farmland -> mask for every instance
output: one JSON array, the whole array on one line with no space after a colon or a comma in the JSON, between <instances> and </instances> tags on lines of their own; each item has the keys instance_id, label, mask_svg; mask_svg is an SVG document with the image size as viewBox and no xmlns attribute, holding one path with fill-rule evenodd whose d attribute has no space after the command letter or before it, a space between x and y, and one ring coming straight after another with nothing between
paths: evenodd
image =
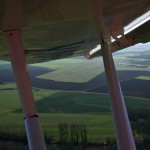
<instances>
[{"instance_id":1,"label":"farmland","mask_svg":"<svg viewBox=\"0 0 150 150\"><path fill-rule=\"evenodd\" d=\"M60 122L64 122L69 124L74 123L82 124L86 125L90 136L94 141L98 136L102 135L104 139L109 135L114 136L114 131L112 123L112 119L110 106L109 97L107 94L101 94L86 92L79 92L61 91L41 89L33 88L34 95L36 102L37 108L40 116L43 129L47 131L52 136L58 139L58 127L57 127ZM0 86L1 93L0 91L0 118L1 116L0 124L0 128L2 129L13 130L11 129L18 130L24 128L21 110L20 107L19 99L15 85L12 82L7 84ZM132 97L125 97L126 105L129 110L133 108L137 110L141 108L146 109L150 107L150 102L148 99Z\"/></svg>"},{"instance_id":2,"label":"farmland","mask_svg":"<svg viewBox=\"0 0 150 150\"><path fill-rule=\"evenodd\" d=\"M88 131L88 140L93 142L106 141L107 138L114 137L114 131L109 98L107 84L105 76L102 58L98 58L91 60L87 60L81 56L76 58L62 59L43 63L28 65L29 72L34 96L36 103L36 105L44 132L55 139L57 141L59 138L58 124L60 123L85 125ZM132 111L149 110L150 106L150 74L148 54L145 56L143 52L142 58L138 58L141 53L136 49L136 54L127 52L123 54L114 54L117 71L121 84L122 89L125 96L125 100L128 111ZM23 117L16 86L15 83L15 79L9 62L0 61L0 125L0 131L6 131L10 133L15 132L20 132L20 130L24 130L24 126Z\"/></svg>"},{"instance_id":3,"label":"farmland","mask_svg":"<svg viewBox=\"0 0 150 150\"><path fill-rule=\"evenodd\" d=\"M90 104L91 108L90 107L86 107L82 112L78 112L76 109L77 106L78 105L81 105L80 107L84 108L84 103L82 100L79 104L79 99L77 104L72 106L71 110L69 105L73 102L73 98L68 104L69 98L69 96L78 96L75 98L79 98L80 93L68 92L57 94L61 92L59 91L55 91L39 89L33 89L34 93L34 96L36 100L36 103L41 120L41 123L44 130L48 131L49 134L57 139L58 139L58 127L57 127L60 122L65 122L69 124L72 123L77 123L86 125L93 138L96 138L101 131L103 131L103 136L113 135L114 137L114 133L112 123L112 119L109 106L108 103L108 99L106 103L106 105L104 102L100 103L104 106L100 106L109 110L107 113L107 111L101 114L97 111L98 109L94 111L93 106L95 108L98 102L96 103L94 102ZM19 130L23 128L24 128L23 117L20 108L19 98L14 84L10 83L12 84L6 84L4 89L4 85L0 86L0 100L1 98L0 105L0 118L1 116L0 124L0 128L8 131L13 130ZM55 97L56 94L60 95L59 100L63 100L60 104L60 101L54 101L59 98L58 97L58 96ZM48 104L44 101L45 97L50 100L50 103ZM100 96L100 98L106 97L106 95L93 94L98 96ZM65 95L66 99L65 100L60 97L64 97ZM83 97L83 93L82 96L80 94L81 99ZM66 105L66 108L62 107ZM87 109L89 109L88 111L87 113ZM107 123L106 127L105 123ZM49 108L46 107L49 106ZM84 99L85 100L86 96Z\"/></svg>"}]
</instances>

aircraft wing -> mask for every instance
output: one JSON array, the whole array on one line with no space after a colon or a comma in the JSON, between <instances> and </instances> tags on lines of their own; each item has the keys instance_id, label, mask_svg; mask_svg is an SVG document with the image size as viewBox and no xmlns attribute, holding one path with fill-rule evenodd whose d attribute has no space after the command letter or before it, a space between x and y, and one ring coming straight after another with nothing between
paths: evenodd
<instances>
[{"instance_id":1,"label":"aircraft wing","mask_svg":"<svg viewBox=\"0 0 150 150\"><path fill-rule=\"evenodd\" d=\"M22 25L20 29L22 30L22 38L25 52L28 63L34 63L76 56L83 55L83 52L88 50L89 51L93 49L98 45L100 40L97 32L90 0L22 0L22 15L21 19ZM150 11L150 0L108 0L110 1L103 0L103 12L105 24L108 31L110 35L121 30L137 18L142 15ZM134 40L134 43L145 42L150 42L150 21L146 21L145 23L141 25L137 28L125 35L126 38ZM5 60L9 60L8 51L3 38L3 31L5 27L4 20L3 20L5 13L6 4L6 0L1 0L0 3L0 59ZM129 45L123 44L118 46L118 42L115 41L112 51L120 50L122 48ZM101 55L100 51L97 51L95 56ZM14 7L9 5L8 5L8 7ZM15 18L10 18L11 20Z\"/></svg>"}]
</instances>

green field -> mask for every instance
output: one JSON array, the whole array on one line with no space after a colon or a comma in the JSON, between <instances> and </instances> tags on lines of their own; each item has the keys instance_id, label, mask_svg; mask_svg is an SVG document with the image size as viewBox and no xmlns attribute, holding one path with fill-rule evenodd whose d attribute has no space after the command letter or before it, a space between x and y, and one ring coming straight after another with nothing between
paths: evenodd
<instances>
[{"instance_id":1,"label":"green field","mask_svg":"<svg viewBox=\"0 0 150 150\"><path fill-rule=\"evenodd\" d=\"M101 73L104 72L104 68L103 66L102 59L96 59L89 61L91 60L84 60L76 59L72 59L71 62L69 59L67 66L64 67L66 68L57 68L57 63L55 63L56 67L57 70L39 76L36 78L40 78L44 79L57 81L64 82L73 82L78 83L87 82L95 77ZM73 60L74 63L72 65L72 60ZM62 61L62 65L64 62L65 61ZM51 67L51 63L49 63L50 65ZM68 65L69 63L71 65Z\"/></svg>"},{"instance_id":2,"label":"green field","mask_svg":"<svg viewBox=\"0 0 150 150\"><path fill-rule=\"evenodd\" d=\"M36 100L41 122L44 131L45 131L49 134L57 139L58 139L58 127L57 127L59 123L64 122L69 124L73 123L82 124L86 126L89 134L93 141L97 139L100 133L101 137L101 140L104 139L109 136L114 136L114 131L112 123L112 117L110 111L101 113L101 114L97 112L91 113L83 112L73 113L79 111L76 108L77 105L82 105L79 107L84 107L83 103L85 102L81 100L79 100L78 100L76 105L73 105L72 109L68 112L65 111L70 109L70 103L68 103L68 98L79 94L81 99L82 98L84 94L86 99L86 93L82 93L80 96L80 93L72 92L55 91L40 89L33 89L34 93L34 96ZM15 113L14 111L18 110L19 109L20 111L20 104L18 95L14 84L12 83L10 84L1 85L0 87L1 91L2 89L4 90L0 92L0 100L1 98L0 105L0 129L7 130L8 132L14 130L19 130L25 127L24 126L23 116L21 112ZM54 100L58 98L58 96L55 97L56 94L60 95L60 98L65 95L69 97L64 100L60 99L65 104L63 105L67 105L67 108L62 107L60 101L56 101ZM42 104L43 98L45 99L45 97L49 98L50 103L45 105L45 103ZM94 108L98 103L91 105L91 111L93 111L93 105L95 105ZM49 107L53 107L50 111ZM47 111L43 113L43 109L44 111L46 110ZM91 95L93 93L89 93L90 96ZM69 99L72 101L73 103L73 99ZM54 108L55 110L56 108L55 113L54 112ZM98 94L93 94L96 95L100 95ZM79 104L79 101L80 101L81 104ZM102 96L99 97L102 98ZM106 104L101 104L104 105Z\"/></svg>"},{"instance_id":3,"label":"green field","mask_svg":"<svg viewBox=\"0 0 150 150\"><path fill-rule=\"evenodd\" d=\"M78 124L82 124L86 126L88 130L90 140L94 141L99 139L103 140L110 136L114 137L114 131L112 118L110 109L109 98L108 94L99 94L83 92L56 91L41 89L34 88L33 90L36 103L40 117L41 123L44 131L51 135L56 139L58 139L58 123L62 123L64 122L69 124L74 123ZM24 128L24 123L22 114L20 111L20 105L19 98L14 83L7 84L0 85L0 125L0 129L4 129L8 131L15 130L19 130ZM148 99L132 97L125 97L126 104L128 109L133 109L131 108L138 109L142 108L144 109L150 107L150 102Z\"/></svg>"},{"instance_id":4,"label":"green field","mask_svg":"<svg viewBox=\"0 0 150 150\"><path fill-rule=\"evenodd\" d=\"M86 126L89 134L89 139L90 137L93 141L100 136L99 138L103 139L104 140L108 137L114 137L114 132L112 118L111 113L93 114L77 114L49 113L39 113L41 125L42 125L43 131L48 132L46 133L53 137L57 140L59 136L58 125L60 123L67 123L68 125L73 124L81 124ZM24 122L22 117L22 113L8 113L8 112L2 115L1 114L0 129L0 130L4 130L8 132L15 131L24 130Z\"/></svg>"},{"instance_id":5,"label":"green field","mask_svg":"<svg viewBox=\"0 0 150 150\"><path fill-rule=\"evenodd\" d=\"M81 59L74 59L69 58L65 59L62 59L51 61L40 63L33 64L30 66L38 66L39 67L40 66L41 67L53 69L59 69L69 67L76 64L85 62L85 60Z\"/></svg>"},{"instance_id":6,"label":"green field","mask_svg":"<svg viewBox=\"0 0 150 150\"><path fill-rule=\"evenodd\" d=\"M140 76L136 77L136 79L146 80L150 80L150 76Z\"/></svg>"}]
</instances>

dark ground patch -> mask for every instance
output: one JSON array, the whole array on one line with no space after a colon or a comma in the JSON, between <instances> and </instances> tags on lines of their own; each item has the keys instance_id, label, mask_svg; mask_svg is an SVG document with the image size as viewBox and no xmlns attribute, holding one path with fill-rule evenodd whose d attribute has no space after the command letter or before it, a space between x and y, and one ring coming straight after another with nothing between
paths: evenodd
<instances>
[{"instance_id":1,"label":"dark ground patch","mask_svg":"<svg viewBox=\"0 0 150 150\"><path fill-rule=\"evenodd\" d=\"M50 80L43 79L37 78L35 77L46 73L47 73L54 70L47 69L40 67L29 67L29 72L32 84L33 87L45 89L59 90L74 91L84 91L100 93L108 93L108 89L106 80L105 73L103 73L97 76L88 82L82 83L62 82ZM121 86L125 95L132 96L148 98L150 98L150 91L149 93L150 85L150 81L136 79L133 77L142 76L150 76L150 72L148 71L117 71L118 73L119 78L121 82ZM1 70L0 79L0 83L9 82L13 82L15 81L13 72L11 71L13 70Z\"/></svg>"},{"instance_id":2,"label":"dark ground patch","mask_svg":"<svg viewBox=\"0 0 150 150\"><path fill-rule=\"evenodd\" d=\"M146 80L135 79L134 77L141 76L150 76L150 72L148 71L117 71L119 79L120 79L122 89L124 94L128 96L133 96L146 98L150 98L150 91L149 93L150 85L150 81ZM97 86L97 88L94 88L86 91L90 92L105 93L108 93L108 89L106 81L105 75L104 73L99 76L93 79L92 82L94 82Z\"/></svg>"}]
</instances>

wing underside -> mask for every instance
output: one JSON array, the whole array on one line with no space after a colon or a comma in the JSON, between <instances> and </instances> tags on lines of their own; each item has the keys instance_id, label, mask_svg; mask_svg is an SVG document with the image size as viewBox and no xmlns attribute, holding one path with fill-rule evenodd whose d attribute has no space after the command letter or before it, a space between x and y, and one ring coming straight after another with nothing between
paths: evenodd
<instances>
[{"instance_id":1,"label":"wing underside","mask_svg":"<svg viewBox=\"0 0 150 150\"><path fill-rule=\"evenodd\" d=\"M94 20L91 4L90 0L74 0L70 1L66 0L23 0L22 7L22 13L21 22L22 24L20 28L22 31L22 37L24 48L28 63L33 63L46 61L64 58L82 55L84 51L94 49L99 43L99 37L97 33L96 26ZM142 15L150 10L150 5L149 0L110 0L108 4L108 0L103 2L103 14L106 28L111 36L115 32L120 30L131 22L138 17ZM150 32L149 28L150 24L150 21L147 22L131 32L126 35L126 39L134 39L134 43L145 42L150 42ZM4 18L6 5L5 0L1 0L0 3L0 59L5 60L9 60L9 56L7 50L3 37L3 31L6 27L4 23ZM128 46L123 44L118 47L114 48L112 51L120 50L122 48ZM96 56L101 55L100 50L94 55ZM7 7L13 7L12 5ZM114 41L114 45L116 44Z\"/></svg>"}]
</instances>

